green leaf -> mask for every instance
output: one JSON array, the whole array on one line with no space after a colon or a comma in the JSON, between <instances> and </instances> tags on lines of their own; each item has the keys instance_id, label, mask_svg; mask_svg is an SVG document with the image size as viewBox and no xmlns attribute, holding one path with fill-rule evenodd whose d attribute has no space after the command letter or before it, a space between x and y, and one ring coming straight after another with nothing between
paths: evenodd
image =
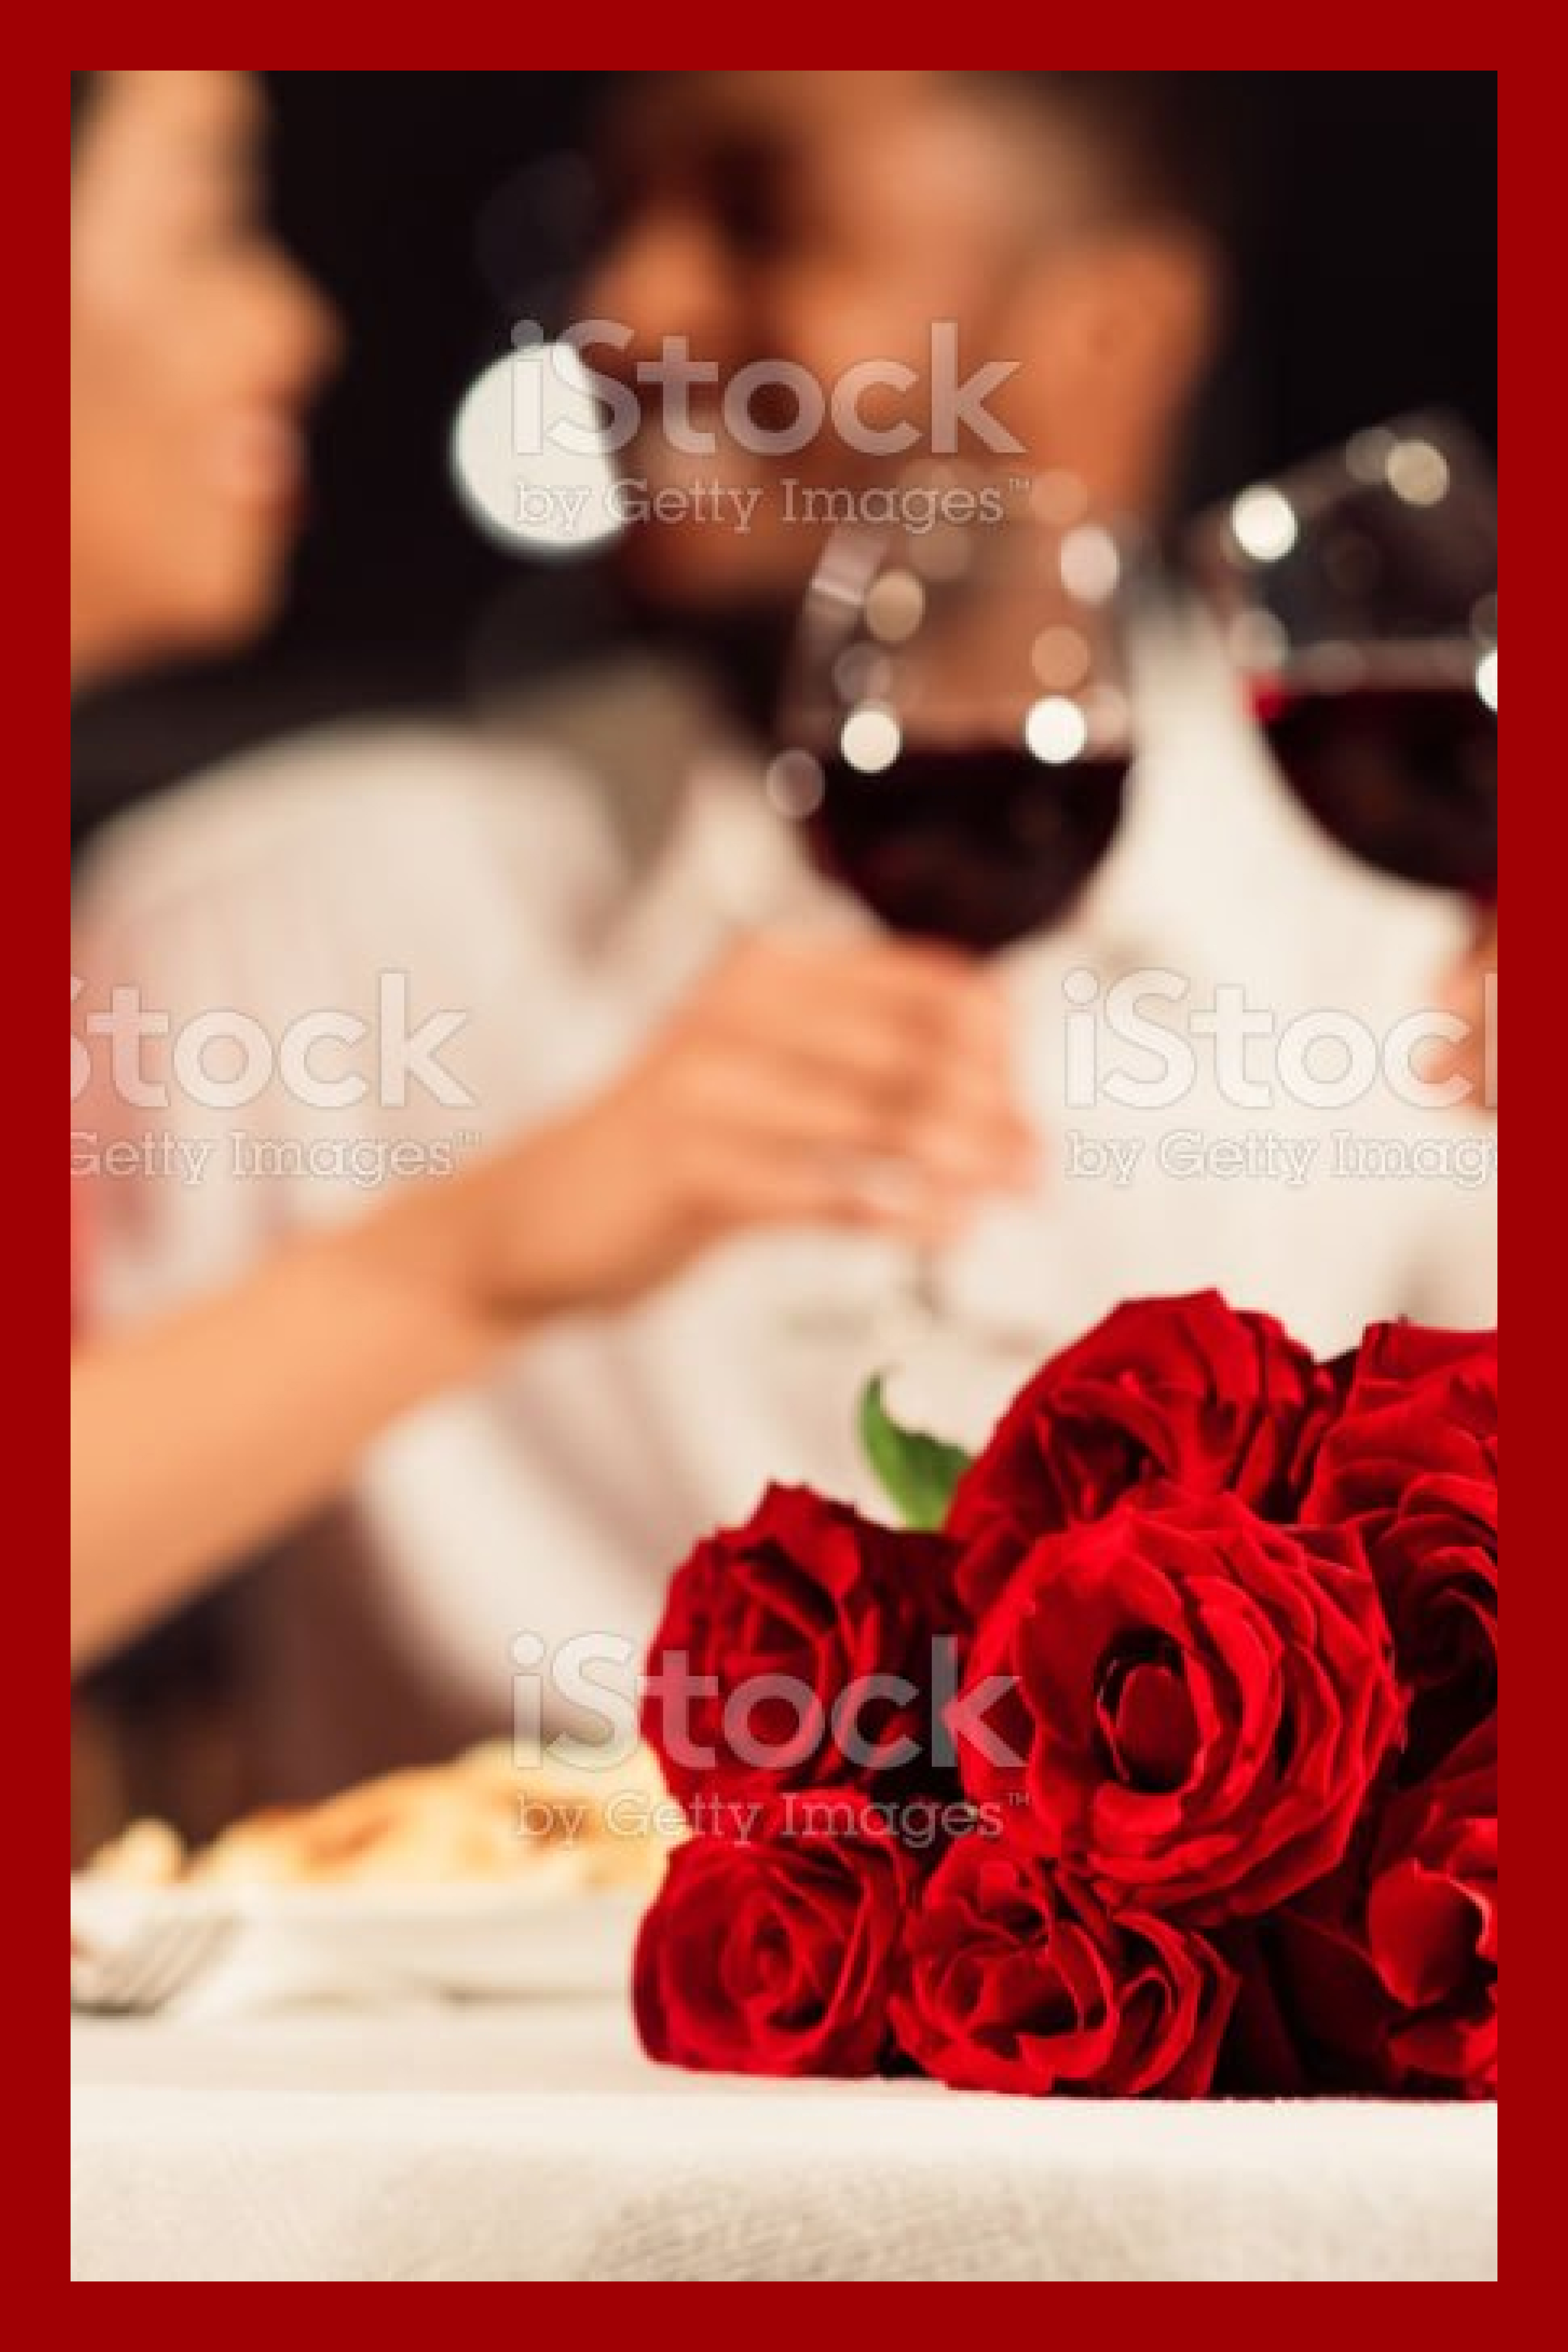
<instances>
[{"instance_id":1,"label":"green leaf","mask_svg":"<svg viewBox=\"0 0 1568 2352\"><path fill-rule=\"evenodd\" d=\"M900 1426L889 1414L884 1396L886 1375L879 1374L868 1382L860 1401L858 1422L860 1439L870 1465L907 1528L926 1531L939 1529L944 1523L954 1489L973 1457L964 1450L928 1433Z\"/></svg>"}]
</instances>

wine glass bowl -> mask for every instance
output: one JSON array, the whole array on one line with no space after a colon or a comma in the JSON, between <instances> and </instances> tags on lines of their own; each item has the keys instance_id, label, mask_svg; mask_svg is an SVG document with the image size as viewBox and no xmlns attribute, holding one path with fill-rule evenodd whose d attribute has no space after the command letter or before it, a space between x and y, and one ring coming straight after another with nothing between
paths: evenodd
<instances>
[{"instance_id":1,"label":"wine glass bowl","mask_svg":"<svg viewBox=\"0 0 1568 2352\"><path fill-rule=\"evenodd\" d=\"M1258 724L1281 771L1306 808L1336 840L1366 863L1401 877L1487 900L1495 895L1497 848L1497 525L1495 480L1489 462L1462 425L1442 416L1413 416L1354 436L1342 448L1242 493L1196 525L1191 542L1195 569L1215 606Z\"/></svg>"},{"instance_id":2,"label":"wine glass bowl","mask_svg":"<svg viewBox=\"0 0 1568 2352\"><path fill-rule=\"evenodd\" d=\"M1061 922L1107 852L1119 826L1132 740L1118 621L1123 555L1110 531L1089 520L1062 530L1027 513L931 532L845 530L828 546L808 593L780 718L780 751L769 772L769 793L784 814L803 824L816 865L858 897L887 928L987 954Z\"/></svg>"}]
</instances>

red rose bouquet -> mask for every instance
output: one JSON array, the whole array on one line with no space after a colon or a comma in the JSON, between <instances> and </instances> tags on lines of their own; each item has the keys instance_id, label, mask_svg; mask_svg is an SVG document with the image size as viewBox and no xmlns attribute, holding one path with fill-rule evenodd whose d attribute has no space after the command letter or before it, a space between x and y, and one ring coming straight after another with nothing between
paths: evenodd
<instances>
[{"instance_id":1,"label":"red rose bouquet","mask_svg":"<svg viewBox=\"0 0 1568 2352\"><path fill-rule=\"evenodd\" d=\"M1497 1357L1494 1337L1377 1326L1351 1358L1321 1366L1274 1321L1205 1296L1126 1305L1028 1381L977 1459L892 1423L874 1386L862 1422L869 1454L908 1525L890 1529L801 1490L772 1489L746 1527L710 1538L677 1574L646 1675L645 1729L693 1827L645 1925L635 1971L637 2022L653 2056L693 2067L782 2074L921 2073L964 2088L1161 2096L1348 2090L1483 2098L1496 2092Z\"/></svg>"}]
</instances>

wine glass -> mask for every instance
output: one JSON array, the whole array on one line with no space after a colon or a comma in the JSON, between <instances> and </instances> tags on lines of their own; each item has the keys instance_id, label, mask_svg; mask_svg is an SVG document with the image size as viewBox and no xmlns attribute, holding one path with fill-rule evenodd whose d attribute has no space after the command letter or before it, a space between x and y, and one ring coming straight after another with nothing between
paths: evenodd
<instances>
[{"instance_id":1,"label":"wine glass","mask_svg":"<svg viewBox=\"0 0 1568 2352\"><path fill-rule=\"evenodd\" d=\"M806 596L786 681L767 790L776 808L802 828L813 860L893 930L989 955L1044 932L1068 917L1118 833L1132 747L1131 709L1121 632L1129 546L1087 510L1075 484L1047 476L1027 506L970 491L961 520L916 499L887 523L846 525L829 541ZM918 1260L903 1307L926 1337L959 1335L963 1320L942 1298L935 1261ZM1041 1334L979 1328L971 1319L966 1336L1011 1355L1037 1360Z\"/></svg>"},{"instance_id":2,"label":"wine glass","mask_svg":"<svg viewBox=\"0 0 1568 2352\"><path fill-rule=\"evenodd\" d=\"M1494 468L1467 427L1447 416L1417 414L1356 435L1342 447L1243 492L1195 525L1190 543L1195 570L1215 605L1270 751L1298 797L1326 831L1358 857L1384 871L1490 904L1497 877L1497 509Z\"/></svg>"}]
</instances>

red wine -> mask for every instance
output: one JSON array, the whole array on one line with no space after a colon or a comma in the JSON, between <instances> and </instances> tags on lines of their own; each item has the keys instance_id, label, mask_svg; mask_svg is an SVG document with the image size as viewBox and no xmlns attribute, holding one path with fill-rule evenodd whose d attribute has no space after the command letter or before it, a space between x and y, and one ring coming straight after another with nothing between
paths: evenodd
<instances>
[{"instance_id":1,"label":"red wine","mask_svg":"<svg viewBox=\"0 0 1568 2352\"><path fill-rule=\"evenodd\" d=\"M1129 757L1089 755L1058 766L1040 761L1023 750L992 744L970 751L910 749L880 773L865 773L837 759L825 764L825 795L810 827L816 861L897 931L936 938L979 952L994 951L1058 920L1069 908L1105 854L1118 828Z\"/></svg>"},{"instance_id":2,"label":"red wine","mask_svg":"<svg viewBox=\"0 0 1568 2352\"><path fill-rule=\"evenodd\" d=\"M1486 898L1495 895L1497 870L1497 718L1468 680L1429 683L1378 681L1337 691L1288 684L1258 693L1258 714L1275 758L1304 804L1335 840L1371 865L1408 879Z\"/></svg>"}]
</instances>

